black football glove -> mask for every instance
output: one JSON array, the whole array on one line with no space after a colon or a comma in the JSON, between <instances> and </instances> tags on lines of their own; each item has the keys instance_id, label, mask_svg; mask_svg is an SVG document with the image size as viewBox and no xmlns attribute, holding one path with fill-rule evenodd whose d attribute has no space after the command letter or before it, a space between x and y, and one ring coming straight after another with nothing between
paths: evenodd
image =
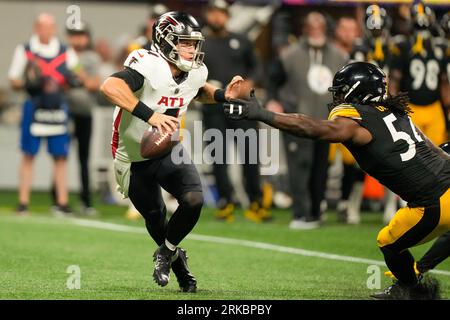
<instances>
[{"instance_id":1,"label":"black football glove","mask_svg":"<svg viewBox=\"0 0 450 320\"><path fill-rule=\"evenodd\" d=\"M255 96L253 88L250 94L250 100L231 99L230 101L224 104L224 112L226 116L230 119L235 120L241 120L245 119L250 120L257 120L269 123L271 122L275 114L263 108Z\"/></svg>"}]
</instances>

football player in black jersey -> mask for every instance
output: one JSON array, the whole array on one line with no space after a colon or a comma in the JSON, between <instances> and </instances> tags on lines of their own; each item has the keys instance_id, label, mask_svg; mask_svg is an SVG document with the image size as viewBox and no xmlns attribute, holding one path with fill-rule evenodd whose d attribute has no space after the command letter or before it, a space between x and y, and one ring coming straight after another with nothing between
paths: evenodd
<instances>
[{"instance_id":1,"label":"football player in black jersey","mask_svg":"<svg viewBox=\"0 0 450 320\"><path fill-rule=\"evenodd\" d=\"M419 276L435 268L439 264L445 260L450 256L450 231L447 231L436 239L436 240L427 252L423 256L420 260L415 263L414 268L417 275ZM450 155L450 142L446 142L440 146L446 153ZM392 278L396 280L391 271L386 271L385 275Z\"/></svg>"},{"instance_id":2,"label":"football player in black jersey","mask_svg":"<svg viewBox=\"0 0 450 320\"><path fill-rule=\"evenodd\" d=\"M446 94L448 80L443 64L443 53L437 44L430 31L434 17L432 9L420 3L416 3L412 8L411 14L413 26L413 36L398 44L398 50L396 50L390 66L390 74L389 89L392 94L400 92L408 92L410 101L410 107L413 112L411 117L415 125L417 125L431 141L437 145L444 143L447 139L445 124L445 117L440 99Z\"/></svg>"},{"instance_id":3,"label":"football player in black jersey","mask_svg":"<svg viewBox=\"0 0 450 320\"><path fill-rule=\"evenodd\" d=\"M294 114L274 113L262 108L254 96L249 101L235 100L225 104L224 112L229 118L237 120L245 119L262 121L274 127L288 132L297 136L342 143L348 148L362 169L409 203L407 207L399 209L391 222L378 233L377 242L384 256L387 265L398 281L384 291L373 296L380 299L399 299L404 298L423 299L436 297L436 291L426 286L416 274L414 270L414 259L408 249L419 244L429 241L450 229L450 156L432 143L411 121L407 95L403 94L392 96L387 92L386 75L378 66L364 62L354 62L345 66L334 75L333 84L329 89L334 95L328 120L315 119L303 114Z\"/></svg>"},{"instance_id":4,"label":"football player in black jersey","mask_svg":"<svg viewBox=\"0 0 450 320\"><path fill-rule=\"evenodd\" d=\"M353 51L350 56L351 61L366 61L377 65L387 73L388 73L388 68L392 54L391 51L395 51L398 55L398 50L396 46L391 46L389 36L389 28L391 24L390 18L387 14L385 9L376 4L374 4L367 7L365 15L365 37L356 41Z\"/></svg>"}]
</instances>

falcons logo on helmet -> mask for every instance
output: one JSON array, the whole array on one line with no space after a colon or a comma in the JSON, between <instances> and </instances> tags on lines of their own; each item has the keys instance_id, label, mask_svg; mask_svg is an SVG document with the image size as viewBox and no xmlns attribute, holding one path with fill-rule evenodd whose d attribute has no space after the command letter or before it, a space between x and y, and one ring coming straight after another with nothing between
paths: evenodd
<instances>
[{"instance_id":1,"label":"falcons logo on helmet","mask_svg":"<svg viewBox=\"0 0 450 320\"><path fill-rule=\"evenodd\" d=\"M183 29L183 26L177 21L168 15L164 16L166 17L163 16L157 27L157 32L156 37L158 41L161 41L161 37L165 38L168 34L177 31L182 31L179 29Z\"/></svg>"}]
</instances>

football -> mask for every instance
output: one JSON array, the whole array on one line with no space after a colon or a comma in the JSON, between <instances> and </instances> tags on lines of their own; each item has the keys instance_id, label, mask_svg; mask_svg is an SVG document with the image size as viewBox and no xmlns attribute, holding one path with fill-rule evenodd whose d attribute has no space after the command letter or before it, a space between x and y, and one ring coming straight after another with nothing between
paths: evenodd
<instances>
[{"instance_id":1,"label":"football","mask_svg":"<svg viewBox=\"0 0 450 320\"><path fill-rule=\"evenodd\" d=\"M152 159L160 157L170 152L173 147L179 142L179 132L178 130L172 133L166 132L161 133L156 127L152 127L143 134L141 141L140 148L141 155L143 158Z\"/></svg>"}]
</instances>

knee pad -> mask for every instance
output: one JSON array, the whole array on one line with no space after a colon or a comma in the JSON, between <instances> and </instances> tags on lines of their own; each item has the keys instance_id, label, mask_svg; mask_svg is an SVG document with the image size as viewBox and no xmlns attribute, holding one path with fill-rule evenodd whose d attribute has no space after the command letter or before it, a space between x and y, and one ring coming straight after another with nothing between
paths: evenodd
<instances>
[{"instance_id":1,"label":"knee pad","mask_svg":"<svg viewBox=\"0 0 450 320\"><path fill-rule=\"evenodd\" d=\"M387 245L392 243L392 239L393 240L388 227L384 227L378 234L377 239L377 245L381 248Z\"/></svg>"},{"instance_id":2,"label":"knee pad","mask_svg":"<svg viewBox=\"0 0 450 320\"><path fill-rule=\"evenodd\" d=\"M160 209L155 209L144 212L140 212L142 216L143 216L145 220L153 223L156 221L165 220L167 211L165 206Z\"/></svg>"},{"instance_id":3,"label":"knee pad","mask_svg":"<svg viewBox=\"0 0 450 320\"><path fill-rule=\"evenodd\" d=\"M199 209L203 206L203 195L201 191L191 191L182 195L181 199L180 204L181 205L186 208Z\"/></svg>"}]
</instances>

